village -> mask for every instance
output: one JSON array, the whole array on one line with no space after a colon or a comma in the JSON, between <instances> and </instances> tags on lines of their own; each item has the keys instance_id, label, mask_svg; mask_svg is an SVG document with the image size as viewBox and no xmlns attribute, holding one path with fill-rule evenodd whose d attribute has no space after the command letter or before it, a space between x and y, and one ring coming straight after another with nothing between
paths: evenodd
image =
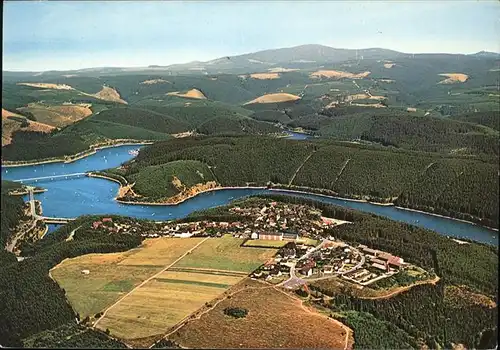
<instances>
[{"instance_id":1,"label":"village","mask_svg":"<svg viewBox=\"0 0 500 350\"><path fill-rule=\"evenodd\" d=\"M220 237L229 234L236 238L244 239L242 245L246 247L279 248L275 257L267 262L252 274L252 278L261 279L274 283L284 283L288 281L288 285L294 287L305 282L330 278L336 276L362 286L367 286L379 280L393 275L409 266L403 259L387 252L375 250L364 245L352 246L331 236L325 239L325 229L349 223L349 222L321 216L321 211L302 205L271 202L263 205L259 203L242 207L236 205L228 209L229 213L238 215L241 219L233 222L218 221L166 222L151 222L106 218L93 222L92 229L104 228L111 232L122 233L126 232L135 233L147 238L168 237L186 238L193 237Z\"/></svg>"},{"instance_id":2,"label":"village","mask_svg":"<svg viewBox=\"0 0 500 350\"><path fill-rule=\"evenodd\" d=\"M361 286L367 286L377 281L391 276L411 266L401 258L386 252L372 249L364 245L354 247L330 237L316 247L290 242L280 249L274 259L268 262L252 274L252 278L263 279L272 283L277 282L292 286L300 285L308 281L313 281L330 278L336 276L357 284Z\"/></svg>"},{"instance_id":3,"label":"village","mask_svg":"<svg viewBox=\"0 0 500 350\"><path fill-rule=\"evenodd\" d=\"M229 213L238 215L242 219L232 222L205 220L186 222L166 222L148 223L132 220L104 218L91 224L93 229L104 228L111 232L122 233L128 232L139 233L142 237L153 238L168 236L182 238L211 236L220 237L225 234L230 234L238 238L257 240L265 240L294 241L304 238L309 238L313 240L321 239L325 229L349 222L340 220L322 217L321 212L304 205L271 202L266 205L252 205L243 207L235 206L228 209Z\"/></svg>"}]
</instances>

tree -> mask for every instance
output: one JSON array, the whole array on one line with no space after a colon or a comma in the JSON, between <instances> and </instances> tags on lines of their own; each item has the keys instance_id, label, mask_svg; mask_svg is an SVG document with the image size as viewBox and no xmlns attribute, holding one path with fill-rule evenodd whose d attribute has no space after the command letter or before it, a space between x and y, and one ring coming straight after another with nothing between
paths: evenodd
<instances>
[{"instance_id":1,"label":"tree","mask_svg":"<svg viewBox=\"0 0 500 350\"><path fill-rule=\"evenodd\" d=\"M224 313L229 316L236 318L243 318L247 316L248 312L248 310L244 308L236 307L229 307L224 309Z\"/></svg>"}]
</instances>

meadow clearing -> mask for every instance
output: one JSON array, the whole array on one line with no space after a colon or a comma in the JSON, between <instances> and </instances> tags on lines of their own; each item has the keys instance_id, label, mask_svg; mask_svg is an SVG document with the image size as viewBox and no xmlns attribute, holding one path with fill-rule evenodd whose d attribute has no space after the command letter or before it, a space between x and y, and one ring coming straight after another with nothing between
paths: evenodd
<instances>
[{"instance_id":1,"label":"meadow clearing","mask_svg":"<svg viewBox=\"0 0 500 350\"><path fill-rule=\"evenodd\" d=\"M60 128L72 124L89 116L93 113L88 104L76 105L56 105L50 106L42 104L33 103L28 105L28 107L23 107L18 110L32 113L36 118L38 122Z\"/></svg>"},{"instance_id":2,"label":"meadow clearing","mask_svg":"<svg viewBox=\"0 0 500 350\"><path fill-rule=\"evenodd\" d=\"M345 78L360 79L365 78L371 73L368 71L364 72L355 74L353 73L341 71L331 70L320 70L310 74L311 79L312 78L331 78L340 79Z\"/></svg>"},{"instance_id":3,"label":"meadow clearing","mask_svg":"<svg viewBox=\"0 0 500 350\"><path fill-rule=\"evenodd\" d=\"M200 90L196 89L192 89L184 93L178 92L168 92L167 95L169 95L187 98L198 99L207 99L207 98Z\"/></svg>"},{"instance_id":4,"label":"meadow clearing","mask_svg":"<svg viewBox=\"0 0 500 350\"><path fill-rule=\"evenodd\" d=\"M11 143L12 139L12 135L15 131L19 130L30 131L43 132L47 133L53 130L54 128L53 126L30 120L19 114L8 111L2 108L2 147ZM24 119L29 125L26 127L22 125ZM16 120L11 119L8 117L15 117Z\"/></svg>"},{"instance_id":5,"label":"meadow clearing","mask_svg":"<svg viewBox=\"0 0 500 350\"><path fill-rule=\"evenodd\" d=\"M147 239L140 247L123 253L101 254L91 254L66 260L51 270L51 275L66 292L67 298L82 319L107 310L95 326L102 330L109 329L111 335L126 340L135 340L145 338L150 342L184 319L245 278L254 270L276 253L277 249L239 247L244 240L227 235L221 238L169 238ZM83 274L81 270L89 270L89 274Z\"/></svg>"},{"instance_id":6,"label":"meadow clearing","mask_svg":"<svg viewBox=\"0 0 500 350\"><path fill-rule=\"evenodd\" d=\"M87 94L89 95L103 100L122 103L125 104L129 104L124 100L122 99L119 93L116 89L107 86L103 86L102 90L101 90L95 94Z\"/></svg>"},{"instance_id":7,"label":"meadow clearing","mask_svg":"<svg viewBox=\"0 0 500 350\"><path fill-rule=\"evenodd\" d=\"M126 252L105 254L90 254L65 260L51 270L51 276L61 287L65 289L67 298L74 309L82 319L88 316L92 316L109 306L123 295L148 278L158 272L181 256L184 252L193 247L203 239L199 238L185 239L177 238L146 239L140 247ZM90 270L88 275L82 274L82 270Z\"/></svg>"},{"instance_id":8,"label":"meadow clearing","mask_svg":"<svg viewBox=\"0 0 500 350\"><path fill-rule=\"evenodd\" d=\"M299 100L301 98L300 97L292 94L286 93L274 93L270 94L267 94L259 97L244 104L246 105L256 103L275 103L291 101Z\"/></svg>"},{"instance_id":9,"label":"meadow clearing","mask_svg":"<svg viewBox=\"0 0 500 350\"><path fill-rule=\"evenodd\" d=\"M215 347L220 348L326 348L351 349L353 344L352 331L340 323L310 308L303 305L301 300L296 297L279 290L262 282L247 279L228 291L232 298L227 298L198 318L191 320L167 337L184 347L197 348ZM248 309L247 317L238 319L225 315L223 310L228 307L238 307Z\"/></svg>"}]
</instances>

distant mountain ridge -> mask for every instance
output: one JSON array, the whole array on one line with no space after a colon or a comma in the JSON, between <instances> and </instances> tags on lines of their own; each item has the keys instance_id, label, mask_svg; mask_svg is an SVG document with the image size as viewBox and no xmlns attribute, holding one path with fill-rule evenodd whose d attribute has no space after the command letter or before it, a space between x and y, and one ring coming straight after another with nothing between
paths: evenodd
<instances>
[{"instance_id":1,"label":"distant mountain ridge","mask_svg":"<svg viewBox=\"0 0 500 350\"><path fill-rule=\"evenodd\" d=\"M472 54L472 56L484 57L493 58L500 58L500 53L488 51L482 51Z\"/></svg>"},{"instance_id":2,"label":"distant mountain ridge","mask_svg":"<svg viewBox=\"0 0 500 350\"><path fill-rule=\"evenodd\" d=\"M1 71L4 76L28 74L77 73L109 73L147 71L202 72L206 74L221 73L230 73L254 71L265 71L274 67L286 66L288 68L308 68L325 64L330 64L353 60L391 60L412 55L412 57L449 56L471 56L496 59L500 58L500 53L481 51L470 55L460 54L432 53L417 54L407 53L381 48L349 49L335 48L317 44L308 44L285 48L270 49L238 55L222 57L205 62L197 61L167 65L150 65L146 67L100 67L61 71L52 70L41 72Z\"/></svg>"}]
</instances>

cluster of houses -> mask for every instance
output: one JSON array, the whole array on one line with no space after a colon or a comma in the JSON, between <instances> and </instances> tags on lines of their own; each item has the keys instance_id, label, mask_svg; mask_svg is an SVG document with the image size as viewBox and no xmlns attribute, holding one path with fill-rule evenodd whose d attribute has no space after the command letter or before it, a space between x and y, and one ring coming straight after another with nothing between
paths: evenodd
<instances>
[{"instance_id":1,"label":"cluster of houses","mask_svg":"<svg viewBox=\"0 0 500 350\"><path fill-rule=\"evenodd\" d=\"M320 211L314 210L307 206L298 204L288 204L272 202L267 205L262 206L256 205L242 208L238 206L229 209L229 211L244 217L248 217L252 219L251 224L246 229L244 233L253 239L268 240L278 240L293 241L300 237L317 237L323 233L325 228L335 225L336 221L322 216Z\"/></svg>"},{"instance_id":2,"label":"cluster of houses","mask_svg":"<svg viewBox=\"0 0 500 350\"><path fill-rule=\"evenodd\" d=\"M129 220L117 219L114 222L112 218L103 218L98 221L94 221L91 226L93 230L101 229L106 230L111 233L135 233L142 232L144 228L141 223L133 220Z\"/></svg>"},{"instance_id":3,"label":"cluster of houses","mask_svg":"<svg viewBox=\"0 0 500 350\"><path fill-rule=\"evenodd\" d=\"M409 266L403 259L386 252L372 249L362 245L355 248L343 242L333 241L328 241L319 247L299 245L294 242L288 242L277 254L274 259L267 262L251 275L254 278L270 280L284 276L289 278L291 269L295 268L295 275L300 278L323 278L336 275L355 283L362 285L368 285L378 280L388 277Z\"/></svg>"},{"instance_id":4,"label":"cluster of houses","mask_svg":"<svg viewBox=\"0 0 500 350\"><path fill-rule=\"evenodd\" d=\"M360 245L356 248L365 256L365 263L360 268L345 274L342 277L352 282L354 282L364 286L375 282L379 280L390 276L409 266L409 264L405 263L403 259L386 252L372 249L364 245Z\"/></svg>"},{"instance_id":5,"label":"cluster of houses","mask_svg":"<svg viewBox=\"0 0 500 350\"><path fill-rule=\"evenodd\" d=\"M294 242L289 242L279 250L273 259L268 261L250 276L254 278L269 280L278 277L285 276L289 276L291 267L295 265L297 257L300 257L314 249L314 247L301 244L297 244Z\"/></svg>"},{"instance_id":6,"label":"cluster of houses","mask_svg":"<svg viewBox=\"0 0 500 350\"><path fill-rule=\"evenodd\" d=\"M308 277L315 275L319 277L336 273L338 274L346 272L358 265L362 262L362 256L359 252L345 244L341 244L334 242L328 242L319 249L310 254L308 258L300 261L297 264L298 272L302 275Z\"/></svg>"},{"instance_id":7,"label":"cluster of houses","mask_svg":"<svg viewBox=\"0 0 500 350\"><path fill-rule=\"evenodd\" d=\"M320 212L304 205L273 202L264 205L259 204L242 207L236 206L229 209L230 212L241 216L241 220L232 222L198 221L181 223L177 222L157 223L152 227L141 227L141 223L128 224L122 229L115 225L114 229L122 231L127 229L136 228L131 232L140 232L142 237L151 238L166 236L184 238L209 236L220 237L225 234L231 234L235 237L247 239L291 241L295 241L301 238L318 237L323 233L325 228L338 224L337 220L322 217ZM93 223L93 229L102 228L108 218ZM109 230L113 225L106 226Z\"/></svg>"},{"instance_id":8,"label":"cluster of houses","mask_svg":"<svg viewBox=\"0 0 500 350\"><path fill-rule=\"evenodd\" d=\"M379 270L389 272L395 270L399 270L407 266L408 264L404 262L404 259L386 252L372 249L364 245L360 245L356 248L364 254L369 262L370 266Z\"/></svg>"}]
</instances>

